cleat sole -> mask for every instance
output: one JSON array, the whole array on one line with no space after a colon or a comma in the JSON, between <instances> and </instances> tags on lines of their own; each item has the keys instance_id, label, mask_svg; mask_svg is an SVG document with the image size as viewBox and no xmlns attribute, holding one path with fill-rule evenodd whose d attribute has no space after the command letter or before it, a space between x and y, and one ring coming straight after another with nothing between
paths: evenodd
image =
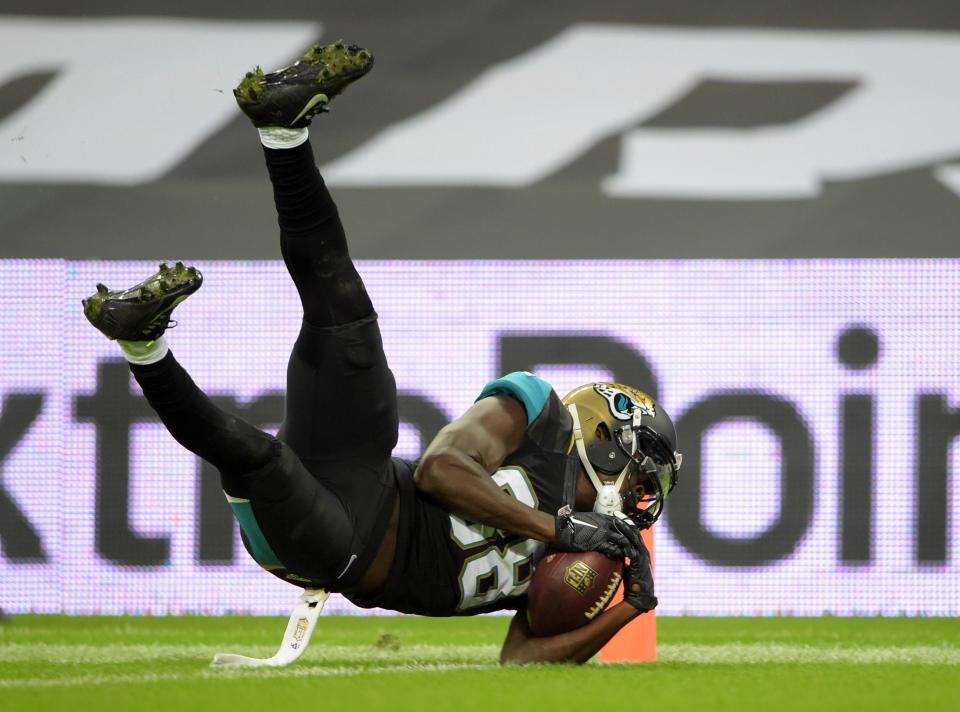
<instances>
[{"instance_id":1,"label":"cleat sole","mask_svg":"<svg viewBox=\"0 0 960 712\"><path fill-rule=\"evenodd\" d=\"M157 273L142 282L127 289L110 291L98 284L96 293L81 302L87 319L108 338L129 341L152 340L159 337L168 326L170 315L174 308L202 286L202 273L178 261L172 268L163 262Z\"/></svg>"},{"instance_id":2,"label":"cleat sole","mask_svg":"<svg viewBox=\"0 0 960 712\"><path fill-rule=\"evenodd\" d=\"M235 89L234 94L240 108L257 127L278 126L296 128L308 126L315 115L329 111L329 103L350 84L368 73L374 64L373 54L357 45L347 46L341 39L327 46L315 44L294 64L266 75L259 66L252 72L248 72Z\"/></svg>"}]
</instances>

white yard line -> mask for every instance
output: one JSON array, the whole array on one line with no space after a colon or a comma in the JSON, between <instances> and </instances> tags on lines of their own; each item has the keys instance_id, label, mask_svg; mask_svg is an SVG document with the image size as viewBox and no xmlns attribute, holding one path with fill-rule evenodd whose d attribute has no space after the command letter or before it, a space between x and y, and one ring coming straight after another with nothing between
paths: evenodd
<instances>
[{"instance_id":1,"label":"white yard line","mask_svg":"<svg viewBox=\"0 0 960 712\"><path fill-rule=\"evenodd\" d=\"M172 660L195 660L200 667L195 670L165 673L102 673L74 674L76 669L63 669L64 676L39 678L0 678L0 688L69 687L112 684L128 684L205 679L331 677L489 669L496 667L498 647L493 645L409 645L393 650L359 646L314 646L300 663L284 668L241 668L211 669L205 666L215 653L225 651L269 655L273 650L259 645L248 649L232 645L86 645L17 643L0 646L0 662L37 662L71 664L114 664ZM820 664L873 665L880 664L960 666L960 648L945 646L863 646L859 647L815 646L772 643L735 643L714 645L684 644L660 644L658 652L659 662L670 664L752 665L773 664L803 665Z\"/></svg>"},{"instance_id":2,"label":"white yard line","mask_svg":"<svg viewBox=\"0 0 960 712\"><path fill-rule=\"evenodd\" d=\"M34 688L73 687L103 684L137 684L183 680L192 675L172 673L143 673L141 674L109 674L97 675L93 674L47 678L0 679L0 689L8 688Z\"/></svg>"},{"instance_id":3,"label":"white yard line","mask_svg":"<svg viewBox=\"0 0 960 712\"><path fill-rule=\"evenodd\" d=\"M495 663L477 664L439 663L437 664L384 666L363 668L342 666L326 667L302 667L216 670L203 669L198 671L178 673L106 674L92 674L51 678L0 679L0 688L38 688L87 686L111 684L131 684L206 679L210 680L244 678L345 677L349 676L433 672L446 672L456 670L478 670L495 668Z\"/></svg>"},{"instance_id":4,"label":"white yard line","mask_svg":"<svg viewBox=\"0 0 960 712\"><path fill-rule=\"evenodd\" d=\"M268 657L276 651L276 646L246 646L237 643L183 645L161 644L112 644L104 645L76 644L13 643L0 646L0 662L97 663L105 664L157 660L212 659L217 652L228 652ZM356 662L360 663L395 662L438 662L443 663L496 661L500 647L493 645L404 645L395 650L371 646L349 645L325 645L315 642L304 655L303 662Z\"/></svg>"},{"instance_id":5,"label":"white yard line","mask_svg":"<svg viewBox=\"0 0 960 712\"><path fill-rule=\"evenodd\" d=\"M860 665L883 664L932 665L960 665L960 648L944 646L890 646L836 647L769 643L702 645L694 644L662 644L658 646L658 661L663 663L748 665L755 664L842 664Z\"/></svg>"}]
</instances>

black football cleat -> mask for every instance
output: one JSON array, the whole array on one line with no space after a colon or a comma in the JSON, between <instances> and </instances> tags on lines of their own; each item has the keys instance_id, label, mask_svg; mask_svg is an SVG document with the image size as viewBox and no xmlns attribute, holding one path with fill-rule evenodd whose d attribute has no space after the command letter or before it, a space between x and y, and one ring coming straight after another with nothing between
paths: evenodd
<instances>
[{"instance_id":1,"label":"black football cleat","mask_svg":"<svg viewBox=\"0 0 960 712\"><path fill-rule=\"evenodd\" d=\"M257 127L275 127L302 128L309 125L313 117L322 112L329 111L329 103L351 83L362 77L373 67L374 59L370 52L356 45L345 45L341 39L329 46L315 45L299 60L291 66L267 74L259 67L246 74L234 91L234 95L240 108Z\"/></svg>"},{"instance_id":2,"label":"black football cleat","mask_svg":"<svg viewBox=\"0 0 960 712\"><path fill-rule=\"evenodd\" d=\"M151 341L160 337L171 323L170 316L175 307L200 288L202 281L202 274L193 267L184 266L180 261L172 267L161 263L158 272L146 280L126 290L111 291L101 284L97 284L97 292L82 302L86 318L95 327L111 340L138 341Z\"/></svg>"}]
</instances>

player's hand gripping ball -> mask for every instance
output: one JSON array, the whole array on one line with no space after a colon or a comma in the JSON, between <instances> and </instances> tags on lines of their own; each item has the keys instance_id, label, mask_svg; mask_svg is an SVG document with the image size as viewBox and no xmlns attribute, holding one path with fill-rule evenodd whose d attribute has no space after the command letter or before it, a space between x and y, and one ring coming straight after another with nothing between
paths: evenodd
<instances>
[{"instance_id":1,"label":"player's hand gripping ball","mask_svg":"<svg viewBox=\"0 0 960 712\"><path fill-rule=\"evenodd\" d=\"M583 552L553 552L548 554L538 563L527 592L527 619L532 632L537 637L557 635L585 625L595 618L604 610L621 583L623 562L612 559L596 551Z\"/></svg>"}]
</instances>

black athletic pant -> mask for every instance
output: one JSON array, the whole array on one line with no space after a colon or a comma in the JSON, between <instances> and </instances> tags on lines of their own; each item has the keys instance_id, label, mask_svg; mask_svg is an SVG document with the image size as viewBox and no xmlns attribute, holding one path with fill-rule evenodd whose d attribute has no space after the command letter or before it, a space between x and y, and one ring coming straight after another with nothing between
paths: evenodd
<instances>
[{"instance_id":1,"label":"black athletic pant","mask_svg":"<svg viewBox=\"0 0 960 712\"><path fill-rule=\"evenodd\" d=\"M224 491L232 501L247 500L260 533L281 565L260 563L291 582L344 590L360 578L376 553L394 505L396 493L391 457L398 435L396 385L385 359L375 313L365 288L351 261L338 211L318 172L309 142L290 150L264 149L278 214L283 258L303 304L303 321L288 364L285 418L276 439L214 405L170 354L157 364L130 367L150 403L177 442L218 468ZM238 512L245 545L257 559L257 534Z\"/></svg>"}]
</instances>

